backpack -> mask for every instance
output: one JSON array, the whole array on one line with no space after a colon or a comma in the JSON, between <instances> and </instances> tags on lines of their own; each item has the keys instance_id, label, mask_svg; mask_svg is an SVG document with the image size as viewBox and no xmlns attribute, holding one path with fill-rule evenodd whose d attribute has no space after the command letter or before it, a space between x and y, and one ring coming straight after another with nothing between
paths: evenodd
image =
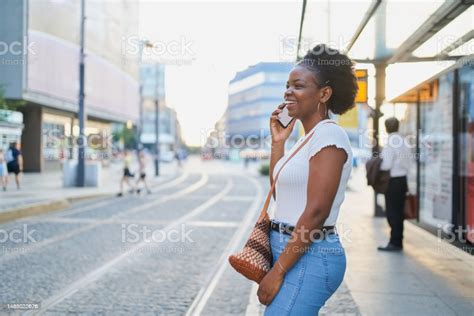
<instances>
[{"instance_id":1,"label":"backpack","mask_svg":"<svg viewBox=\"0 0 474 316\"><path fill-rule=\"evenodd\" d=\"M382 162L382 158L376 156L366 161L366 170L367 184L373 187L374 191L377 193L386 193L388 188L388 184L390 179L390 171L380 170Z\"/></svg>"}]
</instances>

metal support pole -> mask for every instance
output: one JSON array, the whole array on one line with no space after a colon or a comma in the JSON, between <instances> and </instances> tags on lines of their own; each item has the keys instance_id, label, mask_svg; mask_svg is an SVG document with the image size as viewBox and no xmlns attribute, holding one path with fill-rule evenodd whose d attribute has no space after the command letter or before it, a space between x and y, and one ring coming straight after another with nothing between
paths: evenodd
<instances>
[{"instance_id":1,"label":"metal support pole","mask_svg":"<svg viewBox=\"0 0 474 316\"><path fill-rule=\"evenodd\" d=\"M382 63L374 65L376 69L375 80L376 86L375 107L375 111L373 121L373 132L374 144L372 150L374 154L380 152L379 135L380 128L379 125L379 120L382 115L381 110L381 106L385 99L385 88L386 68L387 64ZM384 217L385 215L383 208L377 203L377 199L378 193L374 192L375 208L374 217Z\"/></svg>"},{"instance_id":2,"label":"metal support pole","mask_svg":"<svg viewBox=\"0 0 474 316\"><path fill-rule=\"evenodd\" d=\"M85 57L84 53L85 21L85 0L81 0L81 15L80 38L80 50L79 73L79 109L78 113L79 127L78 156L77 181L77 187L85 187L85 156L87 143L85 139L85 122L86 118L84 101L85 95L84 91L85 71L85 66L84 61Z\"/></svg>"},{"instance_id":3,"label":"metal support pole","mask_svg":"<svg viewBox=\"0 0 474 316\"><path fill-rule=\"evenodd\" d=\"M159 176L160 175L159 164L160 146L159 148L159 103L158 96L155 102L155 145L154 158L155 172L155 176Z\"/></svg>"},{"instance_id":4,"label":"metal support pole","mask_svg":"<svg viewBox=\"0 0 474 316\"><path fill-rule=\"evenodd\" d=\"M376 33L375 42L375 59L379 61L374 64L376 72L375 77L376 94L375 97L375 110L373 122L374 138L374 142L373 153L379 153L380 149L379 138L379 120L382 115L380 108L385 99L385 91L386 69L387 65L384 61L390 53L386 45L386 1L382 1L378 10L375 16ZM374 191L374 217L384 217L385 213L381 205L378 204L378 197L382 196Z\"/></svg>"}]
</instances>

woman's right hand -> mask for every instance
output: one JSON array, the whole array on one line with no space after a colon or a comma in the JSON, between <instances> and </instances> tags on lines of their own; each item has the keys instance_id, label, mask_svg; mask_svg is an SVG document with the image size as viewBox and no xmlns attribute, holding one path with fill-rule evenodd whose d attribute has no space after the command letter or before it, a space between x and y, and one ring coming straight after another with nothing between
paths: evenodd
<instances>
[{"instance_id":1,"label":"woman's right hand","mask_svg":"<svg viewBox=\"0 0 474 316\"><path fill-rule=\"evenodd\" d=\"M270 128L272 139L272 143L284 143L289 137L292 131L296 121L296 119L293 119L289 125L285 128L282 126L278 120L278 114L282 112L282 110L285 106L284 102L278 106L276 110L272 112L270 120Z\"/></svg>"}]
</instances>

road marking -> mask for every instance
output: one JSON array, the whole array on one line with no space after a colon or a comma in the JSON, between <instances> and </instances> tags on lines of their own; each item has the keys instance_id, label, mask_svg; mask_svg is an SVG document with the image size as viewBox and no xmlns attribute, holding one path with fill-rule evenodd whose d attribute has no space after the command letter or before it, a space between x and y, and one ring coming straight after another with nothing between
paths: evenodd
<instances>
[{"instance_id":1,"label":"road marking","mask_svg":"<svg viewBox=\"0 0 474 316\"><path fill-rule=\"evenodd\" d=\"M156 247L163 244L162 242L150 242L143 241L117 257L104 264L99 268L89 273L71 284L53 296L41 302L41 308L38 310L30 310L23 315L34 315L41 314L92 283L96 281L109 272L111 268L141 249L145 247ZM166 235L171 230L192 218L198 215L216 203L231 190L233 184L232 180L228 180L224 189L207 201L197 207L190 212L171 223L161 230L155 232L155 234Z\"/></svg>"},{"instance_id":2,"label":"road marking","mask_svg":"<svg viewBox=\"0 0 474 316\"><path fill-rule=\"evenodd\" d=\"M257 283L253 282L249 295L249 301L246 310L245 316L259 316L264 314L265 306L260 303L258 299L257 293L259 285ZM271 218L272 218L274 213L276 204L272 204L269 209L269 213Z\"/></svg>"},{"instance_id":3,"label":"road marking","mask_svg":"<svg viewBox=\"0 0 474 316\"><path fill-rule=\"evenodd\" d=\"M22 256L46 246L69 238L81 233L92 229L100 225L102 225L97 221L87 226L76 229L64 234L46 239L43 241L23 247L22 252L10 252L0 257L0 263L4 263L5 261L10 260L19 256ZM186 188L164 197L160 198L155 201L137 206L125 211L120 212L108 218L111 219L116 219L123 215L133 214L138 212L160 204L161 203L177 198L195 191L203 186L208 182L209 178L208 174L202 174L201 179L197 182Z\"/></svg>"},{"instance_id":4,"label":"road marking","mask_svg":"<svg viewBox=\"0 0 474 316\"><path fill-rule=\"evenodd\" d=\"M228 201L253 201L255 197L253 196L228 196L223 200Z\"/></svg>"},{"instance_id":5,"label":"road marking","mask_svg":"<svg viewBox=\"0 0 474 316\"><path fill-rule=\"evenodd\" d=\"M108 197L102 201L81 207L63 211L56 214L53 216L56 217L58 216L63 217L73 215L106 206L112 201L112 198ZM186 172L179 177L170 181L165 183L157 189L156 188L155 192L163 190L167 188L175 186L179 184L185 180L190 174ZM46 216L42 216L38 217L33 220L27 218L26 221L31 222L36 222L42 219L49 217L53 215L48 215ZM160 185L159 183L154 186ZM25 221L25 219L22 220Z\"/></svg>"},{"instance_id":6,"label":"road marking","mask_svg":"<svg viewBox=\"0 0 474 316\"><path fill-rule=\"evenodd\" d=\"M186 224L188 225L202 227L214 227L218 228L223 227L237 227L241 225L240 222L219 221L218 221L191 221Z\"/></svg>"},{"instance_id":7,"label":"road marking","mask_svg":"<svg viewBox=\"0 0 474 316\"><path fill-rule=\"evenodd\" d=\"M251 289L250 287L249 300L249 304L248 302L247 307L245 310L245 316L258 316L263 315L263 314L265 310L265 305L262 305L258 299L257 293L258 289L258 283L253 282ZM272 205L268 211L269 215L270 213L272 218L275 211L275 204L272 204Z\"/></svg>"},{"instance_id":8,"label":"road marking","mask_svg":"<svg viewBox=\"0 0 474 316\"><path fill-rule=\"evenodd\" d=\"M215 269L213 269L209 275L209 279L205 286L200 290L188 310L186 316L196 316L201 315L202 312L217 285L220 278L222 277L223 273L228 266L227 257L237 251L237 247L241 245L243 238L246 237L247 229L253 222L254 215L255 215L261 205L263 197L263 191L261 185L255 179L248 177L256 186L257 190L256 195L253 202L248 209L241 226L234 234L229 244L223 253L217 264Z\"/></svg>"},{"instance_id":9,"label":"road marking","mask_svg":"<svg viewBox=\"0 0 474 316\"><path fill-rule=\"evenodd\" d=\"M154 225L164 225L170 223L170 220L162 220L140 219L109 219L99 220L92 218L73 218L53 217L49 217L51 218L41 220L42 223L57 223L80 224L85 224L100 223L105 225L110 224L112 225L115 224L119 225L124 224L131 224ZM240 222L226 221L191 221L186 224L189 225L203 227L235 227L240 226Z\"/></svg>"},{"instance_id":10,"label":"road marking","mask_svg":"<svg viewBox=\"0 0 474 316\"><path fill-rule=\"evenodd\" d=\"M258 284L254 282L252 285L249 295L249 302L246 309L245 316L256 316L263 315L264 308L265 308L258 300L257 293L259 285Z\"/></svg>"},{"instance_id":11,"label":"road marking","mask_svg":"<svg viewBox=\"0 0 474 316\"><path fill-rule=\"evenodd\" d=\"M240 196L230 195L232 196L226 196L221 200L226 202L229 201L253 201L255 197L256 196ZM213 195L199 195L195 194L197 195L191 195L187 197L187 200L200 200L209 198Z\"/></svg>"}]
</instances>

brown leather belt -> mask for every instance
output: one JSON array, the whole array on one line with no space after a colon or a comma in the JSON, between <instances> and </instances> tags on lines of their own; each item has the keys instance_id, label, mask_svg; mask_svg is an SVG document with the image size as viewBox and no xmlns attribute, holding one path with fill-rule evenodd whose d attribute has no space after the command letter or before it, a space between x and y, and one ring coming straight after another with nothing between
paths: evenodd
<instances>
[{"instance_id":1,"label":"brown leather belt","mask_svg":"<svg viewBox=\"0 0 474 316\"><path fill-rule=\"evenodd\" d=\"M278 232L288 235L291 235L295 228L295 227L288 224L277 222L272 220L271 223L271 229ZM336 227L334 226L325 226L321 228L323 229L313 231L315 235L322 233L326 236L326 235L335 234L336 232Z\"/></svg>"}]
</instances>

